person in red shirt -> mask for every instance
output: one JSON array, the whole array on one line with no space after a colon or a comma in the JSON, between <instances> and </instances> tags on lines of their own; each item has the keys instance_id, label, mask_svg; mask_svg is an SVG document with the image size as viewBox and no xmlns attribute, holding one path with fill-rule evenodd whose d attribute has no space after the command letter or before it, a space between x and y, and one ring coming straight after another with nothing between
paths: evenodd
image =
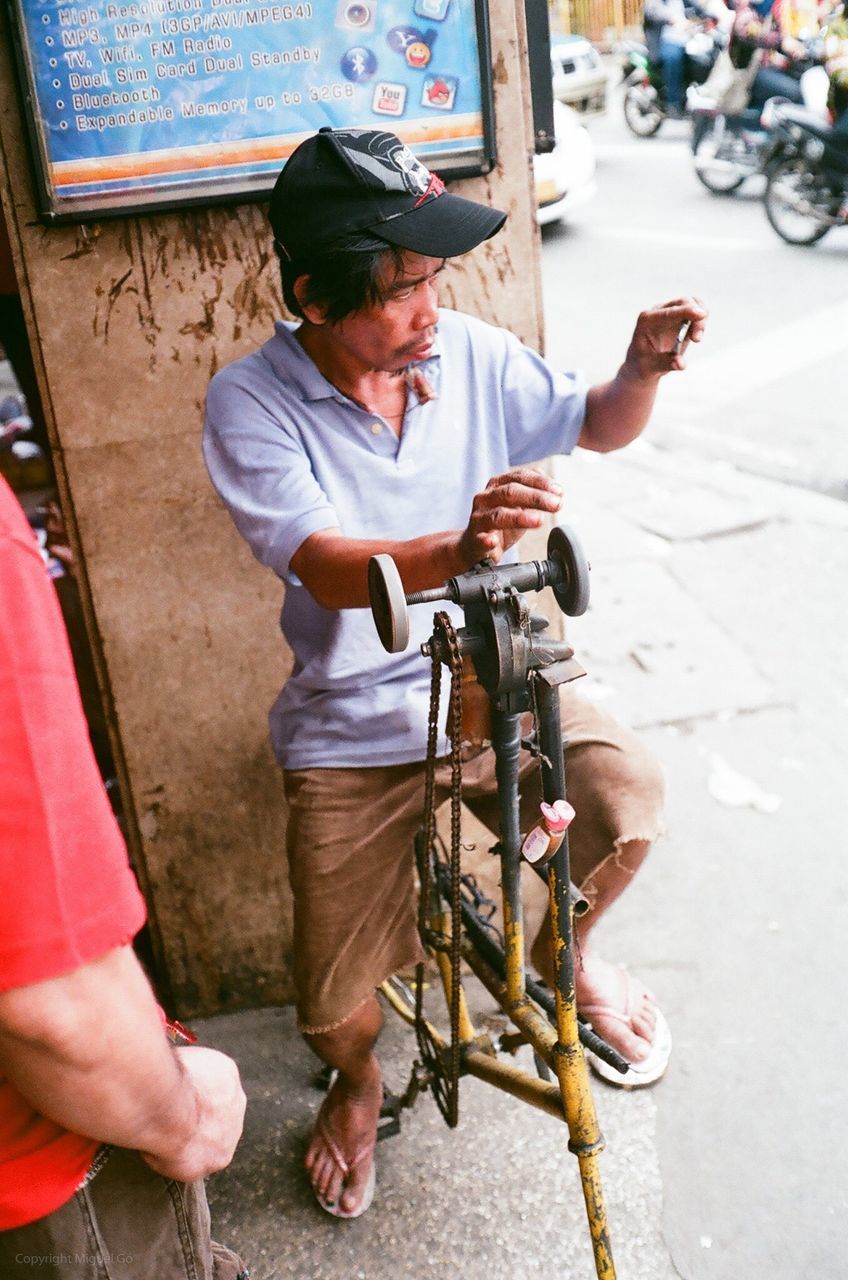
<instances>
[{"instance_id":1,"label":"person in red shirt","mask_svg":"<svg viewBox=\"0 0 848 1280\"><path fill-rule=\"evenodd\" d=\"M60 610L32 531L9 486L0 477L0 1276L109 1277L113 1280L231 1280L248 1275L239 1257L211 1241L203 1177L229 1164L242 1131L245 1099L235 1061L200 1045L175 1048L166 1035L163 1016L131 944L146 911L93 756Z\"/></svg>"}]
</instances>

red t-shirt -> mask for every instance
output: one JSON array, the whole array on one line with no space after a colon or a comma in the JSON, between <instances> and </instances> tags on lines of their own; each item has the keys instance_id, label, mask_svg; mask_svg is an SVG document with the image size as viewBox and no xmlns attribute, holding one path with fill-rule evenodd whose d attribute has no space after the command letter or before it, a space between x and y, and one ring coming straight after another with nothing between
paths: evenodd
<instances>
[{"instance_id":1,"label":"red t-shirt","mask_svg":"<svg viewBox=\"0 0 848 1280\"><path fill-rule=\"evenodd\" d=\"M31 528L6 482L0 477L0 990L16 988L66 974L130 941L145 920L144 906L93 755L60 609ZM57 1209L73 1195L88 1170L99 1143L67 1131L37 1113L3 1074L0 1060L0 1231L33 1221Z\"/></svg>"}]
</instances>

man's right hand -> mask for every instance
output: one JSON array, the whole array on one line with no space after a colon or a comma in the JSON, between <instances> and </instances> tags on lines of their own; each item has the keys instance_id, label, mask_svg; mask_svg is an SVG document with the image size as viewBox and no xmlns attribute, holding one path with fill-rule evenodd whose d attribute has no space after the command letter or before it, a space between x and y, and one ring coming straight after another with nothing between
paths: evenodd
<instances>
[{"instance_id":1,"label":"man's right hand","mask_svg":"<svg viewBox=\"0 0 848 1280\"><path fill-rule=\"evenodd\" d=\"M19 1089L34 1111L70 1131L101 1142L140 1152L151 1166L166 1177L191 1181L221 1169L229 1163L242 1130L246 1102L235 1062L222 1053L205 1047L174 1049L164 1033L160 1011L147 978L130 946L121 946L69 973L0 993L0 1073Z\"/></svg>"},{"instance_id":2,"label":"man's right hand","mask_svg":"<svg viewBox=\"0 0 848 1280\"><path fill-rule=\"evenodd\" d=\"M520 467L490 479L485 489L474 497L468 525L461 538L460 552L468 567L486 558L497 563L506 551L516 543L527 530L540 527L546 514L554 514L562 507L562 487L536 467Z\"/></svg>"},{"instance_id":3,"label":"man's right hand","mask_svg":"<svg viewBox=\"0 0 848 1280\"><path fill-rule=\"evenodd\" d=\"M202 1046L181 1047L175 1051L197 1099L197 1125L194 1133L180 1149L167 1157L141 1152L144 1159L156 1172L167 1178L187 1182L198 1180L225 1168L230 1162L242 1133L246 1102L236 1063L225 1054Z\"/></svg>"},{"instance_id":4,"label":"man's right hand","mask_svg":"<svg viewBox=\"0 0 848 1280\"><path fill-rule=\"evenodd\" d=\"M347 538L339 529L320 530L306 538L291 559L291 568L319 605L327 609L365 608L370 604L367 584L369 559L378 554L389 554L395 561L407 593L436 587L487 557L495 563L527 530L542 526L546 515L557 513L562 503L562 488L539 468L528 466L513 469L489 480L484 490L474 496L469 522L464 530L450 529L405 540Z\"/></svg>"}]
</instances>

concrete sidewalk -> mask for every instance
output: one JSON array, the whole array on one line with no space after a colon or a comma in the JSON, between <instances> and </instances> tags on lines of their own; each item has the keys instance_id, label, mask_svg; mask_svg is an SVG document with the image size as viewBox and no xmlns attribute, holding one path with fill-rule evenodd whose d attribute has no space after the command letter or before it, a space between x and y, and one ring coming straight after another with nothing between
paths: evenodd
<instances>
[{"instance_id":1,"label":"concrete sidewalk","mask_svg":"<svg viewBox=\"0 0 848 1280\"><path fill-rule=\"evenodd\" d=\"M719 462L638 442L619 455L578 455L563 464L567 519L580 535L593 566L593 602L588 615L569 624L572 643L590 674L583 688L645 733L669 774L669 829L631 891L602 925L604 954L627 963L654 988L674 1030L675 1050L668 1076L656 1089L630 1095L598 1083L593 1091L608 1147L600 1159L619 1280L842 1277L847 1238L845 1150L827 1143L841 1089L843 978L831 968L847 928L838 798L844 788L847 657L836 604L845 588L848 506L833 499L747 475ZM472 1080L462 1082L460 1128L449 1132L427 1095L404 1118L402 1134L378 1147L378 1190L372 1210L358 1222L335 1222L316 1208L300 1170L305 1140L321 1096L311 1084L316 1064L296 1035L291 1009L253 1012L208 1020L197 1027L204 1041L229 1050L241 1065L250 1100L246 1133L232 1167L209 1182L215 1234L242 1251L256 1280L409 1280L426 1275L481 1280L521 1280L549 1270L578 1279L594 1275L577 1170L559 1123ZM415 1050L412 1032L390 1015L382 1047L390 1087L402 1091Z\"/></svg>"}]
</instances>

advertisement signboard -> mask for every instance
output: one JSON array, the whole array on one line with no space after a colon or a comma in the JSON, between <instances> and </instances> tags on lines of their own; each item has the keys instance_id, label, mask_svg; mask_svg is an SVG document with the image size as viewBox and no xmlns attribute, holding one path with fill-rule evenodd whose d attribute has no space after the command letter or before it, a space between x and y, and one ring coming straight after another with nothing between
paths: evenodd
<instances>
[{"instance_id":1,"label":"advertisement signboard","mask_svg":"<svg viewBox=\"0 0 848 1280\"><path fill-rule=\"evenodd\" d=\"M385 128L399 135L429 167L446 179L488 173L494 162L491 73L486 0L317 0L313 3L283 3L276 0L10 0L22 92L25 100L41 216L44 221L75 221L182 205L230 202L267 196L282 165L299 142L323 126Z\"/></svg>"}]
</instances>

